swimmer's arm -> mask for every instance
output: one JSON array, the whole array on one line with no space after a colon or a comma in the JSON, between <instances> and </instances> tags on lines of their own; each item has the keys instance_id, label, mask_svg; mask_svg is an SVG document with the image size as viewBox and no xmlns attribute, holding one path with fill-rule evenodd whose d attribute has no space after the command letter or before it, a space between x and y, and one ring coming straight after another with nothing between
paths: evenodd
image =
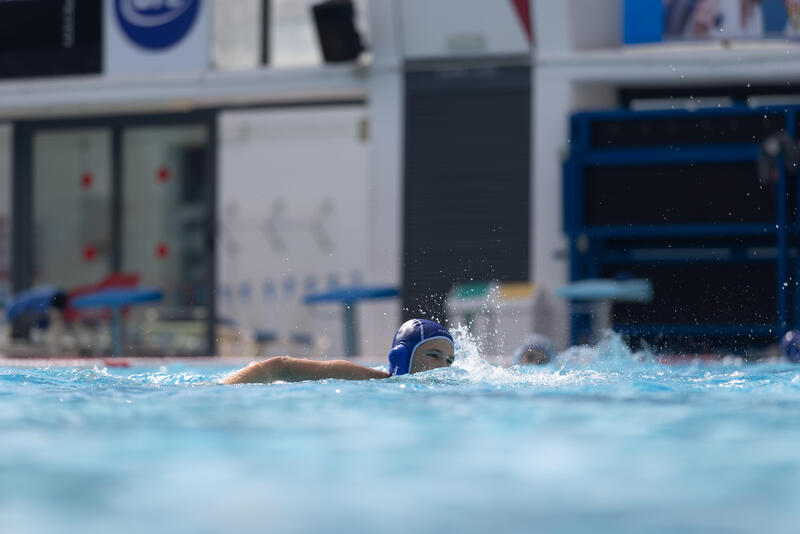
<instances>
[{"instance_id":1,"label":"swimmer's arm","mask_svg":"<svg viewBox=\"0 0 800 534\"><path fill-rule=\"evenodd\" d=\"M226 378L222 383L231 384L282 381L293 382L309 380L333 379L366 380L376 378L388 378L391 374L360 365L344 360L336 360L323 362L283 356L268 359L260 362L254 362Z\"/></svg>"}]
</instances>

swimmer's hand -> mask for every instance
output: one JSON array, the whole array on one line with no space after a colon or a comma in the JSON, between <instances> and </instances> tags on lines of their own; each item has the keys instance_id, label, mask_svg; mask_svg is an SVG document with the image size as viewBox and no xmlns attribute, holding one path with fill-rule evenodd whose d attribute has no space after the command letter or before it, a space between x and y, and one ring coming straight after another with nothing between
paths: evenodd
<instances>
[{"instance_id":1,"label":"swimmer's hand","mask_svg":"<svg viewBox=\"0 0 800 534\"><path fill-rule=\"evenodd\" d=\"M246 367L230 375L224 380L222 384L259 383L267 383L277 381L295 382L309 380L334 379L359 380L366 380L376 378L387 378L391 376L389 373L360 365L346 360L316 361L286 356L272 358L258 362L253 362Z\"/></svg>"}]
</instances>

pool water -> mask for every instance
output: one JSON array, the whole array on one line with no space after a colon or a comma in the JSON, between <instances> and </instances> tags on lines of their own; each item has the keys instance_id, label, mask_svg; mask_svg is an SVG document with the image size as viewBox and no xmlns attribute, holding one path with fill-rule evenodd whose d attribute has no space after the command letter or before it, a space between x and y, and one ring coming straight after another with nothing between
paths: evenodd
<instances>
[{"instance_id":1,"label":"pool water","mask_svg":"<svg viewBox=\"0 0 800 534\"><path fill-rule=\"evenodd\" d=\"M326 381L289 384L222 386L217 383L231 367L176 364L158 368L0 368L0 533L404 532L798 532L800 511L800 367L782 362L746 364L734 359L663 366L647 354L633 354L612 334L598 347L573 348L549 366L503 369L482 360L469 340L460 339L455 368L371 382Z\"/></svg>"}]
</instances>

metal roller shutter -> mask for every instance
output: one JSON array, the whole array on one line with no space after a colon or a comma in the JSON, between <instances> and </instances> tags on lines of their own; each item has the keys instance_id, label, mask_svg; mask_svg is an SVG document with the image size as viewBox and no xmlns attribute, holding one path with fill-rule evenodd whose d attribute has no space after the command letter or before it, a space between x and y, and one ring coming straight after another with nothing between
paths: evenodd
<instances>
[{"instance_id":1,"label":"metal roller shutter","mask_svg":"<svg viewBox=\"0 0 800 534\"><path fill-rule=\"evenodd\" d=\"M407 73L406 80L405 168L404 193L403 300L405 318L421 316L444 320L445 297L454 282L472 280L520 281L529 279L529 214L531 122L530 67L506 67Z\"/></svg>"}]
</instances>

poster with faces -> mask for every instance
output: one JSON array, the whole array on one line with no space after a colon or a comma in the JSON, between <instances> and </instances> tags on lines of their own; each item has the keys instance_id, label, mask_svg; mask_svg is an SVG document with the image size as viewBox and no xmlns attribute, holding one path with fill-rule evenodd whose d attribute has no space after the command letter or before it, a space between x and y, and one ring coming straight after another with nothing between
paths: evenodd
<instances>
[{"instance_id":1,"label":"poster with faces","mask_svg":"<svg viewBox=\"0 0 800 534\"><path fill-rule=\"evenodd\" d=\"M663 18L664 38L670 40L701 40L779 38L800 38L800 0L663 0Z\"/></svg>"}]
</instances>

